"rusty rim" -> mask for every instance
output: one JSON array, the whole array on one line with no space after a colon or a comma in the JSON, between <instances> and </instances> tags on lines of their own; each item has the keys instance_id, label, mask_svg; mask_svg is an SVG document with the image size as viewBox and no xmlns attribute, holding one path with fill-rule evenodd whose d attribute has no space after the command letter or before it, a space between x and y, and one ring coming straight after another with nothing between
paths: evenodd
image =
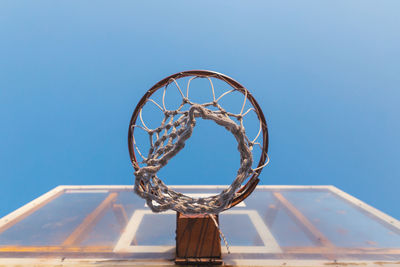
<instances>
[{"instance_id":1,"label":"rusty rim","mask_svg":"<svg viewBox=\"0 0 400 267\"><path fill-rule=\"evenodd\" d=\"M180 72L169 76L161 80L146 92L137 105L132 115L129 126L128 135L128 145L131 162L135 170L138 170L138 164L134 148L134 131L135 127L131 127L135 124L141 109L146 103L147 99L158 90L171 83L172 79L178 80L178 79L190 76L207 77L216 78L225 82L235 89L239 91L245 96L247 93L247 98L252 104L261 123L263 144L262 145L262 153L257 167L263 166L267 160L268 142L268 131L267 126L263 112L256 100L248 90L238 82L226 75L212 71L204 70L192 70L188 71ZM245 184L237 191L238 195L234 198L232 202L226 209L236 206L250 195L256 187L259 181L258 177L263 168L259 168Z\"/></svg>"}]
</instances>

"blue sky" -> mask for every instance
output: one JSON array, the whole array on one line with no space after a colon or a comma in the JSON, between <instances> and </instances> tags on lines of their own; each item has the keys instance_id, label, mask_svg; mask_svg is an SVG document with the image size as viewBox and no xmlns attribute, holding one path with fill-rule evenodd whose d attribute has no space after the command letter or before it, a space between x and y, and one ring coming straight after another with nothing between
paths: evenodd
<instances>
[{"instance_id":1,"label":"blue sky","mask_svg":"<svg viewBox=\"0 0 400 267\"><path fill-rule=\"evenodd\" d=\"M1 1L0 6L0 197L0 217L60 184L133 184L134 177L127 149L127 133L130 116L143 93L161 78L176 72L191 69L209 69L224 73L238 80L252 92L265 112L270 134L270 165L261 173L262 184L332 184L395 217L400 219L400 179L400 126L398 116L400 112L400 32L399 1L253 1L91 1L37 1L33 2ZM184 157L181 161L186 163L185 175L173 168L166 172L167 184L229 184L234 178L223 174L233 170L229 163L238 158L209 152L212 144L192 146L195 157ZM215 160L223 165L216 178L209 174Z\"/></svg>"}]
</instances>

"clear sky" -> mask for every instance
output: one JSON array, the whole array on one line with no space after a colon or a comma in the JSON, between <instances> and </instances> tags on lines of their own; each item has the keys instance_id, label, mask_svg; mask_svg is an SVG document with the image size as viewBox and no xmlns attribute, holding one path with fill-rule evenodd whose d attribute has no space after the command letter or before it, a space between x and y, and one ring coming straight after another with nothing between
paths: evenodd
<instances>
[{"instance_id":1,"label":"clear sky","mask_svg":"<svg viewBox=\"0 0 400 267\"><path fill-rule=\"evenodd\" d=\"M0 217L60 184L133 184L134 178L127 147L128 124L133 110L143 93L159 80L173 73L190 69L209 69L227 74L245 85L258 100L266 116L270 135L270 164L261 175L262 184L334 185L396 218L400 218L400 122L400 29L400 1L130 1L3 1L0 7ZM234 177L222 174L236 171L238 155L234 153L211 152L212 145L194 145L182 160L188 165L183 171L172 168L166 172L166 184L230 184ZM237 144L231 143L234 152ZM222 164L220 168L214 162Z\"/></svg>"}]
</instances>

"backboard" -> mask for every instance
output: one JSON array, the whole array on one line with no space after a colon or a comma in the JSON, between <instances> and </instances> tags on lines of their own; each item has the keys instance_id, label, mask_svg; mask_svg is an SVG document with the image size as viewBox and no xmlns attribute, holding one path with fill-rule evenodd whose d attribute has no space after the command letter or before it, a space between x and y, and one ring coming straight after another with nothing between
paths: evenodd
<instances>
[{"instance_id":1,"label":"backboard","mask_svg":"<svg viewBox=\"0 0 400 267\"><path fill-rule=\"evenodd\" d=\"M332 186L258 186L252 195L235 207L220 214L220 227L230 246L230 255L222 243L224 265L261 266L320 266L344 264L353 265L400 264L400 222L336 188ZM0 220L0 264L33 265L31 264L50 265L58 264L69 265L174 265L175 243L176 213L171 211L155 214L145 205L145 201L133 193L133 186L59 186L10 214ZM218 194L225 186L171 186L176 190L197 197Z\"/></svg>"}]
</instances>

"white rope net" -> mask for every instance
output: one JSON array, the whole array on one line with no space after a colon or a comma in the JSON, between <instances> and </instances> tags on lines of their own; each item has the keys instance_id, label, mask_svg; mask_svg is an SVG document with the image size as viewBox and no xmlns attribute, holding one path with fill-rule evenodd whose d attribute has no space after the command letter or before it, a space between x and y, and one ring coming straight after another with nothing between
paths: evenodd
<instances>
[{"instance_id":1,"label":"white rope net","mask_svg":"<svg viewBox=\"0 0 400 267\"><path fill-rule=\"evenodd\" d=\"M162 100L161 104L150 98L146 99L146 103L150 102L156 105L164 115L160 126L153 129L147 127L142 115L143 106L139 114L141 125L134 124L130 126L141 128L149 135L150 147L147 156L140 151L134 140L134 147L143 160L140 167L137 163L135 175L135 192L144 199L153 212L159 212L171 209L186 214L218 214L229 206L236 195L238 190L251 175L258 175L258 170L266 166L269 160L263 165L253 169L253 146L259 146L262 152L262 146L257 140L260 135L262 126L260 121L259 129L256 137L251 140L247 137L243 123L245 117L251 110L255 112L254 108L245 109L248 91L245 90L241 111L237 114L226 111L218 102L225 96L238 90L234 89L226 91L216 98L213 81L208 77L212 93L212 100L205 103L194 103L189 98L190 84L193 79L205 77L194 76L188 80L185 95L175 78L170 80L163 90ZM201 198L193 198L171 189L158 178L157 172L169 162L177 153L183 149L187 140L191 137L198 118L210 120L223 127L233 134L238 144L238 150L240 154L240 165L233 183L219 194L214 196ZM165 97L168 85L174 83L178 89L182 102L176 110L167 110L165 103Z\"/></svg>"}]
</instances>

